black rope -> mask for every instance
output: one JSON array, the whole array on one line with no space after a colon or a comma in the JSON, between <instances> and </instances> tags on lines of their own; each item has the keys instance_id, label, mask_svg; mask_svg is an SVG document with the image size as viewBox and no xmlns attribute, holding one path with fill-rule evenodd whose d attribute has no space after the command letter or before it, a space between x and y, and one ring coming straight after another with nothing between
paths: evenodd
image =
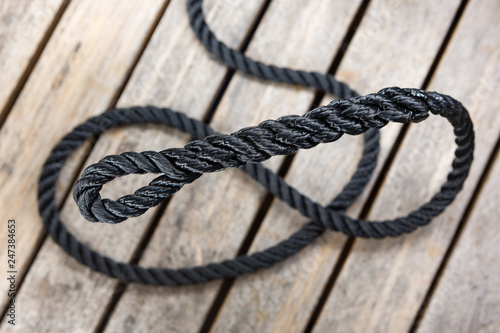
<instances>
[{"instance_id":1,"label":"black rope","mask_svg":"<svg viewBox=\"0 0 500 333\"><path fill-rule=\"evenodd\" d=\"M309 244L327 228L353 236L382 238L410 232L428 223L451 203L462 187L471 166L474 142L472 123L467 112L460 103L448 96L414 89L386 88L375 94L359 96L344 84L337 81L330 75L284 69L254 61L218 41L205 22L200 0L187 1L192 28L208 50L230 66L263 79L314 87L344 98L312 110L302 116L287 116L263 122L257 126L245 128L229 135L215 133L208 126L181 113L152 106L110 110L85 122L66 135L51 153L44 166L39 185L39 207L46 229L58 244L77 260L93 269L124 281L160 285L184 285L224 278L231 278L266 267L283 260ZM198 179L203 173L220 171L230 167L239 167L265 186L271 193L298 210L312 220L289 238L263 251L208 265L182 269L148 268L117 262L92 250L75 238L61 221L55 202L56 182L66 159L86 140L114 127L140 123L159 123L180 129L192 135L196 140L179 149L169 149L159 152L131 152L108 156L87 168L74 188L74 197L83 215L90 221L117 223L129 217L140 215L181 189L183 185ZM390 221L370 222L349 218L343 212L355 199L369 180L375 167L379 135L377 130L390 122L418 122L426 118L430 112L447 118L454 128L457 146L453 167L440 191L427 203L407 216ZM356 135L365 133L365 147L356 172L341 193L325 208L286 184L284 180L258 163L276 155L293 154L299 149L309 149L320 143L334 142L344 134ZM104 184L115 178L134 173L139 174L149 173L162 173L147 186L117 200L101 199L99 192Z\"/></svg>"}]
</instances>

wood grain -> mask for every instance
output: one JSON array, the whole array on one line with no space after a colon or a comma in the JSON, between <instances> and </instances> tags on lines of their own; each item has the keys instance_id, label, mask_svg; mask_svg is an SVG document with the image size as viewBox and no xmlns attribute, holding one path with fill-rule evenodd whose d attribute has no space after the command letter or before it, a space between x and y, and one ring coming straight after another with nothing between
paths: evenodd
<instances>
[{"instance_id":1,"label":"wood grain","mask_svg":"<svg viewBox=\"0 0 500 333\"><path fill-rule=\"evenodd\" d=\"M6 105L9 103L13 96L20 80L22 80L29 70L28 66L35 54L58 10L64 2L63 0L43 0L39 1L19 0L3 0L0 5L0 119L3 119Z\"/></svg>"},{"instance_id":2,"label":"wood grain","mask_svg":"<svg viewBox=\"0 0 500 333\"><path fill-rule=\"evenodd\" d=\"M16 218L21 278L32 256L36 256L16 299L19 326L14 327L1 322L0 331L101 331L100 323L119 287L117 281L91 271L75 261L48 238L34 254L42 235L35 194L39 171L50 149L63 134L87 117L101 112L115 99L153 23L166 4L166 0L124 2L79 0L69 5L0 133L0 229L3 236L8 218ZM475 163L469 180L456 202L429 226L407 237L377 241L357 240L315 327L315 331L407 331L413 321L474 190L500 131L500 122L495 111L500 105L500 50L497 40L500 5L488 0L470 1L429 88L459 98L472 114L477 133ZM181 191L171 201L140 263L146 266L179 267L196 265L233 257L261 205L266 192L237 169L206 176ZM392 85L420 87L460 0L442 2L420 1L372 0L336 75L364 94ZM452 331L499 331L496 315L500 306L496 285L499 281L496 223L500 162L497 158L419 325L418 332ZM212 331L303 331L346 240L342 235L330 232L293 258L270 269L238 278L221 308ZM214 60L198 42L189 28L184 0L171 0L117 105L150 104L169 106L201 120L220 88L227 68ZM326 71L360 1L338 4L326 0L298 1L273 0L247 51L251 56L269 63L310 70ZM418 125L412 125L374 203L370 218L383 219L405 214L421 205L438 189L450 167L454 145L450 124L435 116ZM219 281L198 286L177 288L129 285L103 330L110 332L198 331L221 285ZM314 91L263 82L237 73L232 79L216 111L212 124L218 131L227 132L286 114L305 112L313 99ZM347 182L361 154L361 137L344 137L337 143L297 153L286 179L316 200L325 203ZM82 163L88 165L108 154L182 146L189 138L178 131L152 125L117 129L101 136L84 163L90 144L70 157L58 185L57 202L61 203ZM157 210L117 226L87 224L69 196L62 208L62 217L72 232L94 249L118 260L130 261ZM205 0L204 7L211 26L222 40L235 47L240 45L265 0L250 1ZM23 50L15 36L2 36L3 31L14 31L21 17L36 17L34 7L63 1L24 3L19 8L0 4L0 37L9 42L0 44L0 82L3 78L4 45L11 45L8 75L24 72L23 63L38 45L35 40ZM277 200L273 202L251 247L250 253L276 243L300 227L305 218ZM153 176L124 177L105 186L103 195L114 198L133 191ZM386 159L400 128L391 125L382 132L381 162ZM370 191L365 191L348 213L357 216ZM0 262L6 262L6 240L0 237ZM276 170L283 158L275 158L265 164ZM17 16L16 21L5 21L5 8ZM9 301L3 292L0 307ZM319 104L325 104L334 97L328 96ZM29 28L38 22L24 22Z\"/></svg>"},{"instance_id":3,"label":"wood grain","mask_svg":"<svg viewBox=\"0 0 500 333\"><path fill-rule=\"evenodd\" d=\"M0 133L0 149L2 156L0 167L0 227L4 236L8 219L17 219L16 237L18 246L17 261L18 281L24 273L42 234L42 223L38 213L36 193L38 177L42 166L51 149L64 133L89 116L99 113L109 105L116 91L122 84L126 74L162 4L163 0L126 2L118 1L99 2L84 0L71 3L49 42L38 63ZM0 259L6 263L6 237L0 239ZM56 269L58 263L47 257L48 270ZM0 293L0 304L3 308L7 301L7 293ZM0 290L5 290L7 280L1 279ZM51 298L40 297L40 302L48 302ZM29 301L20 306L27 310ZM42 287L37 293L48 291ZM30 315L25 313L26 324Z\"/></svg>"},{"instance_id":4,"label":"wood grain","mask_svg":"<svg viewBox=\"0 0 500 333\"><path fill-rule=\"evenodd\" d=\"M500 294L498 289L500 274L500 229L498 225L500 193L500 158L496 157L496 161L482 190L464 229L436 289L420 326L417 332L437 332L441 331L466 332L500 332L500 320L497 315L500 311Z\"/></svg>"},{"instance_id":5,"label":"wood grain","mask_svg":"<svg viewBox=\"0 0 500 333\"><path fill-rule=\"evenodd\" d=\"M206 175L191 185L186 187L172 199L140 263L146 266L177 267L197 265L234 257L256 213L265 194L261 186L237 170L229 170L216 174ZM311 70L326 71L349 23L359 3L337 3L322 0L289 2L284 0L278 0L271 3L249 46L247 53L254 58L278 65ZM105 329L110 332L133 332L146 327L152 331L195 331L199 330L220 286L220 280L197 286L177 288L152 288L133 285L128 288ZM217 131L230 132L245 126L253 125L267 118L275 118L285 114L304 113L313 99L314 91L265 82L237 73L231 82L215 114L212 125ZM337 13L339 20L330 20L331 13ZM275 168L279 163L278 159L268 164Z\"/></svg>"},{"instance_id":6,"label":"wood grain","mask_svg":"<svg viewBox=\"0 0 500 333\"><path fill-rule=\"evenodd\" d=\"M493 110L499 108L500 70L500 49L496 37L500 31L496 22L500 9L499 4L488 1L476 1L468 5L433 79L429 89L446 93L460 100L471 114L475 126L476 138L475 160L464 188L452 205L430 225L410 235L381 241L356 239L354 247L324 308L315 332L327 331L407 331L412 324L413 320L455 231L492 149L500 129L500 119ZM378 220L403 215L417 208L437 192L451 166L452 154L455 147L451 126L443 119L433 117L422 123L411 127L377 198L369 217Z\"/></svg>"},{"instance_id":7,"label":"wood grain","mask_svg":"<svg viewBox=\"0 0 500 333\"><path fill-rule=\"evenodd\" d=\"M422 82L444 35L458 2L449 2L447 9L433 7L431 1L402 5L388 1L371 3L339 69L339 78L346 79L348 83L362 93L368 93L390 85L415 86ZM345 236L328 231L313 244L282 264L260 272L255 276L244 276L237 279L217 319L213 331L220 332L235 330L267 332L272 331L303 331L346 240ZM335 144L319 146L309 151L299 151L286 178L292 184L319 202L327 203L342 187L353 173L360 157L362 146L362 137L345 137ZM251 248L251 252L260 250L283 239L296 230L305 222L303 217L281 202L275 202L266 217ZM399 131L399 125L383 129L382 133L380 161L385 159ZM361 204L349 209L349 214L359 214ZM418 35L410 32L409 27L421 31ZM407 63L415 63L411 71L407 70ZM322 100L323 105L331 100L331 96ZM370 35L369 43L364 39Z\"/></svg>"},{"instance_id":8,"label":"wood grain","mask_svg":"<svg viewBox=\"0 0 500 333\"><path fill-rule=\"evenodd\" d=\"M117 105L147 104L164 105L185 111L191 116L201 119L219 87L227 68L212 59L190 30L184 0L176 0L171 2ZM38 326L40 330L63 331L69 321L76 330L87 331L95 330L118 285L117 281L92 271L74 260L50 240L42 247L27 276L16 302L23 305L21 321L25 328ZM73 200L69 197L62 210L61 216L69 228L81 240L103 254L121 261L130 260L155 211L153 210L138 218L119 225L92 224L85 221L81 216ZM140 126L109 131L100 137L85 164L93 163L109 154L132 150L160 150L170 146L181 146L188 140L187 136L160 126ZM262 2L233 2L237 9L227 5L222 1L207 1L207 16L214 29L229 45L238 46L252 22ZM122 178L105 187L103 197L116 197L132 192L147 180L144 176ZM223 33L228 23L235 29Z\"/></svg>"}]
</instances>

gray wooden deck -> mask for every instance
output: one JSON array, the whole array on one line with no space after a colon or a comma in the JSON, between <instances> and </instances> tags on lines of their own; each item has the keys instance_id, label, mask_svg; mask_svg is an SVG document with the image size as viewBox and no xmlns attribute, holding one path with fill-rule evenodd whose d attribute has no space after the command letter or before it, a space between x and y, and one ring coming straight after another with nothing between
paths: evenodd
<instances>
[{"instance_id":1,"label":"gray wooden deck","mask_svg":"<svg viewBox=\"0 0 500 333\"><path fill-rule=\"evenodd\" d=\"M461 101L472 115L476 132L475 160L464 190L447 210L426 227L404 237L379 240L354 239L329 231L299 254L276 266L232 280L179 288L123 285L76 262L46 235L37 208L36 188L41 167L53 145L69 130L87 118L112 107L151 104L171 107L203 120L214 110L210 125L220 132L228 132L287 114L303 114L314 104L325 104L334 98L312 90L264 82L237 72L233 75L209 55L190 30L184 0L35 0L1 0L0 9L0 266L7 277L7 220L16 219L16 326L9 324L7 314L9 280L0 277L1 332L473 332L500 332L500 158L498 154L500 127L500 2L488 0L405 1L391 0L338 1L328 0L206 0L204 6L209 23L221 40L256 59L282 66L332 73L364 95L388 86L413 87L446 93ZM65 168L57 194L63 217L71 231L93 248L119 261L136 262L144 266L177 267L198 265L260 250L287 237L305 222L304 217L281 202L271 199L263 188L237 169L208 175L177 193L169 203L119 226L86 223L69 193L80 170L105 156L126 151L158 150L185 145L190 137L160 126L135 126L111 131L79 150ZM405 126L392 124L383 129L379 165L373 180L347 214L372 219L385 219L407 214L436 193L449 171L455 145L452 129L445 120L433 117L420 124ZM350 178L362 151L361 137L345 137L336 143L297 153L290 164L280 157L265 163L269 168L282 171L289 182L320 202L327 203ZM103 195L115 198L134 190L149 180L140 176L123 178L105 187Z\"/></svg>"}]
</instances>

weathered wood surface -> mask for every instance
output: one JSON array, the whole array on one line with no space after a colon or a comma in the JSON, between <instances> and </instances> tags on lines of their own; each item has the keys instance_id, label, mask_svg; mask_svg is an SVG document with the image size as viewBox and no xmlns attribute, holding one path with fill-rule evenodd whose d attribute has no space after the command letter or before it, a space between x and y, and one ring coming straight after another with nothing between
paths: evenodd
<instances>
[{"instance_id":1,"label":"weathered wood surface","mask_svg":"<svg viewBox=\"0 0 500 333\"><path fill-rule=\"evenodd\" d=\"M30 72L30 65L45 37L51 24L55 18L58 11L66 2L62 0L43 0L39 1L21 0L3 0L0 4L0 120L3 119L7 112L6 108L13 98L16 93L16 89L20 89L19 84L22 83Z\"/></svg>"},{"instance_id":2,"label":"weathered wood surface","mask_svg":"<svg viewBox=\"0 0 500 333\"><path fill-rule=\"evenodd\" d=\"M0 149L2 156L0 171L0 201L2 205L0 224L3 236L10 218L15 218L17 222L16 236L18 245L17 262L18 279L22 276L41 239L42 224L37 207L37 182L42 165L51 149L64 133L85 119L107 108L124 79L128 69L133 62L162 4L163 0L125 2L119 1L98 2L85 0L71 2L45 49L39 60L0 133ZM51 297L50 289L43 285L33 291L43 303L54 301ZM2 237L0 249L2 263L6 261L6 238ZM48 257L46 270L57 272L57 262ZM1 292L0 302L3 308L7 301L7 293ZM27 325L34 314L27 311L23 322ZM1 291L6 290L7 280L1 278ZM39 283L51 283L40 275ZM23 308L27 310L32 301L26 301ZM2 329L9 329L7 325L2 325ZM69 188L67 181L64 187ZM79 164L74 162L73 168ZM73 284L67 281L69 287Z\"/></svg>"},{"instance_id":3,"label":"weathered wood surface","mask_svg":"<svg viewBox=\"0 0 500 333\"><path fill-rule=\"evenodd\" d=\"M418 86L424 79L445 34L458 2L449 2L447 10L431 7L431 0L402 7L395 2L375 2L369 6L362 22L340 66L338 75L362 93L372 92L393 84L401 86ZM303 331L343 247L346 237L337 233L327 232L312 245L282 264L254 275L249 275L237 279L214 325L214 332L223 332L232 330L257 331ZM361 153L362 137L346 137L331 145L323 145L309 151L299 151L287 177L289 182L309 195L314 199L325 204L338 193L354 172ZM250 251L258 251L283 239L301 226L305 220L301 215L281 202L275 202L258 233ZM397 125L382 131L382 141L381 162L385 159L401 127ZM357 205L349 214L359 214L361 205ZM421 31L419 35L409 33L409 28ZM327 97L321 102L326 105L332 97ZM408 72L408 63L414 64ZM377 52L382 56L372 56Z\"/></svg>"},{"instance_id":4,"label":"weathered wood surface","mask_svg":"<svg viewBox=\"0 0 500 333\"><path fill-rule=\"evenodd\" d=\"M16 299L19 325L14 327L1 322L0 331L84 331L129 332L200 331L223 282L218 281L197 286L177 288L130 285L123 289L118 282L80 265L49 239L43 241L34 190L42 162L60 136L85 118L103 111L118 98L117 105L151 104L171 107L202 120L223 84L227 68L213 59L196 39L189 27L184 0L133 2L71 1L51 37L48 43L0 133L1 168L0 177L1 228L5 229L8 217L18 220L19 277L23 276L31 257L35 257ZM500 131L500 119L496 115L500 81L498 31L499 4L486 0L470 2L428 88L455 96L471 111L477 132L476 159L472 173L457 201L429 226L409 236L381 241L356 240L314 327L313 331L409 331L482 173ZM236 169L203 177L173 196L139 262L145 266L174 267L192 266L234 257L264 201L266 190ZM363 95L387 86L420 87L443 41L460 1L432 2L411 2L372 0L336 73ZM272 268L238 278L221 305L210 331L304 331L348 238L329 232L296 256ZM417 329L426 333L447 328L498 331L498 296L494 294L498 273L495 242L499 230L488 233L483 224L494 228L498 213L492 203L498 201L498 161L478 199ZM251 57L277 65L326 72L361 2L301 1L272 0L246 51ZM421 124L411 126L373 204L369 218L391 218L414 210L439 189L449 168L454 147L451 126L435 116ZM230 132L280 115L305 113L313 100L313 90L263 82L236 72L222 95L211 124L217 131ZM344 137L338 143L298 152L286 177L288 181L318 201L326 203L340 190L353 172L362 148L361 137ZM58 190L58 201L62 202L77 172L108 154L182 146L190 137L161 126L140 126L110 131L96 141L88 158L83 150L75 154L64 171ZM70 196L62 206L62 218L79 238L100 252L121 261L130 261L159 210L115 226L86 223ZM241 46L266 1L205 0L204 7L208 20L218 37L233 47ZM287 237L305 221L302 216L275 199L266 214L249 251L257 251ZM139 176L122 178L105 186L103 195L114 198L131 192L153 177ZM387 158L401 127L393 124L382 130L380 165ZM374 184L373 180L348 214L358 216ZM0 238L0 260L6 263L5 238ZM275 158L265 163L275 171L284 159ZM460 303L475 304L475 312L468 312ZM24 69L18 58L7 66ZM3 308L8 300L6 293L1 294ZM22 78L13 78L11 84L16 87ZM456 287L465 292L459 295L451 291ZM20 49L19 56L34 52ZM326 95L321 105L334 98ZM143 53L141 48L152 34Z\"/></svg>"},{"instance_id":5,"label":"weathered wood surface","mask_svg":"<svg viewBox=\"0 0 500 333\"><path fill-rule=\"evenodd\" d=\"M258 210L265 193L262 187L239 170L229 170L222 173L207 175L177 194L170 203L141 261L142 265L150 266L177 267L197 265L234 257ZM326 72L348 25L357 8L357 2L341 3L326 1L296 1L292 3L285 0L272 1L248 48L247 55L278 65ZM107 330L111 332L126 331L133 332L147 325L151 330L160 332L166 328L171 331L196 331L200 328L221 284L218 280L208 284L183 288L160 288L154 291L147 287L133 285L127 290L110 320ZM304 113L312 103L314 91L264 82L237 73L230 83L216 112L211 125L219 132L232 132L244 126L256 124L263 120L291 113ZM339 20L332 21L328 19L332 12L338 13ZM274 159L270 164L275 170L280 160Z\"/></svg>"},{"instance_id":6,"label":"weathered wood surface","mask_svg":"<svg viewBox=\"0 0 500 333\"><path fill-rule=\"evenodd\" d=\"M497 156L496 161L483 188L457 244L442 276L428 308L425 313L424 319L419 328L418 332L442 332L446 331L459 332L500 332L500 322L498 316L500 312L500 294L499 290L500 280L500 235L498 228L500 189L500 156Z\"/></svg>"},{"instance_id":7,"label":"weathered wood surface","mask_svg":"<svg viewBox=\"0 0 500 333\"><path fill-rule=\"evenodd\" d=\"M460 100L471 114L475 127L476 137L475 160L464 188L452 205L428 226L407 236L382 241L358 239L323 310L315 332L345 331L357 332L374 331L401 332L409 329L446 251L500 132L500 118L496 111L500 106L500 74L500 45L495 37L500 33L497 22L500 9L499 4L485 0L470 2L435 74L429 89L446 93ZM450 169L455 147L452 129L448 122L441 118L431 117L424 122L411 127L372 208L369 218L377 220L397 217L416 209L438 191ZM481 24L476 18L481 17Z\"/></svg>"},{"instance_id":8,"label":"weathered wood surface","mask_svg":"<svg viewBox=\"0 0 500 333\"><path fill-rule=\"evenodd\" d=\"M177 0L171 2L122 96L117 106L141 104L166 105L175 109L184 110L191 116L201 119L214 96L226 71L226 67L210 59L190 29L185 10L185 1ZM35 261L17 298L19 304L26 304L21 311L30 318L21 321L25 328L38 326L42 330L63 329L69 320L76 329L93 331L97 326L117 288L117 282L82 266L60 249L53 241L49 240L45 243ZM89 224L81 216L73 200L69 198L63 207L61 217L80 239L106 255L121 261L129 261L153 215L153 210L133 221L115 226L100 224ZM107 154L133 150L163 149L167 146L181 146L188 141L188 136L156 126L143 126L116 130L101 136L85 164L94 163ZM223 34L223 40L235 47L240 43L262 2L240 2L237 10L231 6L223 6L225 2L207 2L207 15L215 31L220 32L228 23L233 25L235 32ZM143 177L127 177L105 187L103 197L117 197L119 193L131 193L147 180ZM46 305L44 297L37 297L41 289L51 301ZM57 270L52 269L54 261L60 263Z\"/></svg>"}]
</instances>

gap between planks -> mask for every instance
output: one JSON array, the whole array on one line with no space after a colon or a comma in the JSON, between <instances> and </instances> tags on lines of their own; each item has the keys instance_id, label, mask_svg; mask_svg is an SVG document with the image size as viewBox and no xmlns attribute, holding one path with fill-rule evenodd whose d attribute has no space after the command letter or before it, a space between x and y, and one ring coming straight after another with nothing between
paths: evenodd
<instances>
[{"instance_id":1,"label":"gap between planks","mask_svg":"<svg viewBox=\"0 0 500 333\"><path fill-rule=\"evenodd\" d=\"M466 226L479 198L486 183L496 160L498 156L500 148L500 134L492 152L481 175L477 185L460 221L455 233L437 271L431 283L420 307L414 318L413 323L408 333L413 333L417 332L420 324L424 317L433 296L448 264L451 256L459 241L463 231Z\"/></svg>"},{"instance_id":2,"label":"gap between planks","mask_svg":"<svg viewBox=\"0 0 500 333\"><path fill-rule=\"evenodd\" d=\"M337 70L362 19L371 0L364 0L359 6L333 59L327 72L327 74L335 75ZM251 245L255 238L260 227L274 200L274 196L268 192L261 204L256 214L249 230L237 254L238 256L247 254ZM210 332L213 325L222 306L234 283L235 279L225 279L218 292L203 324L200 329L200 333ZM284 158L279 168L277 173L280 177L284 178L289 170L295 155L289 155ZM327 93L316 90L311 104L309 110L318 106Z\"/></svg>"},{"instance_id":3,"label":"gap between planks","mask_svg":"<svg viewBox=\"0 0 500 333\"><path fill-rule=\"evenodd\" d=\"M328 64L330 63L330 56L328 56L329 59L326 59L325 67L327 67L324 69L328 69ZM310 100L308 97L308 103L302 107L301 108L305 109L309 106L310 102ZM207 309L212 304L213 298L211 298L210 303L211 304L207 304ZM353 5L353 11L355 14L357 6L355 8ZM239 243L234 245L237 246L242 243L238 242ZM331 53L334 54L335 50L334 51L333 49ZM313 97L313 94L311 90L311 97ZM252 215L253 217L255 214L255 212L253 212ZM261 202L260 198L259 200L259 204ZM214 290L215 293L218 290ZM350 19L351 15L349 15L349 17ZM343 33L345 31L342 31L342 35ZM229 93L226 93L226 97L227 95ZM249 223L250 225L251 221L249 221ZM247 230L245 227L245 231L247 231ZM237 249L235 249L235 251L236 253ZM123 300L120 302L124 302L124 300ZM197 330L198 328L200 326L197 326ZM220 110L217 112L220 113ZM203 318L199 318L202 319L203 321ZM349 21L346 22L349 23ZM329 55L330 53L330 52L328 53ZM136 290L135 287L134 290ZM347 23L346 26L348 25ZM116 326L116 321L115 324ZM344 30L343 28L342 30ZM256 208L258 208L257 206ZM243 234L242 236L244 236ZM110 323L109 325L111 325ZM251 219L251 216L250 217ZM116 314L116 311L115 312Z\"/></svg>"},{"instance_id":4,"label":"gap between planks","mask_svg":"<svg viewBox=\"0 0 500 333\"><path fill-rule=\"evenodd\" d=\"M118 99L118 98L119 97L115 98ZM127 79L128 81L128 78ZM230 78L229 77L229 79L230 79ZM285 171L285 173L286 173L286 172Z\"/></svg>"},{"instance_id":5,"label":"gap between planks","mask_svg":"<svg viewBox=\"0 0 500 333\"><path fill-rule=\"evenodd\" d=\"M11 110L29 78L32 71L44 50L52 34L59 22L71 0L64 0L61 4L44 34L31 58L22 73L11 94L8 98L4 106L0 111L0 130L1 130Z\"/></svg>"},{"instance_id":6,"label":"gap between planks","mask_svg":"<svg viewBox=\"0 0 500 333\"><path fill-rule=\"evenodd\" d=\"M404 124L399 133L380 172L376 177L375 183L359 215L359 219L366 219L369 214L376 197L383 185L396 156L411 125L411 124ZM312 314L304 332L308 333L312 331L316 323L341 271L343 266L347 260L355 242L356 237L350 237L343 248L338 261L334 266L330 277L324 288L321 296ZM426 90L439 64L455 30L469 0L462 0L451 23L449 28L437 53L421 86L421 90Z\"/></svg>"},{"instance_id":7,"label":"gap between planks","mask_svg":"<svg viewBox=\"0 0 500 333\"><path fill-rule=\"evenodd\" d=\"M228 68L224 77L215 96L207 109L202 121L206 124L209 124L213 118L222 98L228 87L230 82L235 74L235 70L229 67ZM260 9L253 22L251 23L250 28L247 32L238 50L244 55L254 35L266 12L270 5L272 0L265 0Z\"/></svg>"},{"instance_id":8,"label":"gap between planks","mask_svg":"<svg viewBox=\"0 0 500 333\"><path fill-rule=\"evenodd\" d=\"M251 12L248 12L252 14L248 14L244 15L243 16L249 19L245 19L245 27L249 26L251 21L260 7L262 3L262 2L259 3L252 6L248 6L247 9L251 9ZM218 86L218 84L214 84L212 88L209 96L208 95L203 99L208 99L208 100L202 103L203 105L202 109L206 108L203 106L207 105L209 105L210 101L210 99L214 96ZM197 43L197 51L198 55L203 55L203 59L204 61L203 63L205 67L207 64L208 63L215 64L215 62L211 61L209 61L208 57L205 57L205 53L203 53L203 54L199 52L200 50L204 51ZM226 68L218 64L217 66L214 65L214 70L215 68L216 67L218 67L218 74L221 74L221 79L222 79L224 72L225 74ZM136 98L136 97L131 98L123 97L125 98L121 98L119 104L125 104L123 99L127 100L126 103L133 103ZM237 36L238 43L239 45L239 42L242 38L245 31L246 33L247 29L247 28L243 29L240 29L240 33L238 33L238 38ZM46 246L43 247L45 248L41 250L41 253L44 253L43 250L48 247L54 249L54 244L51 242L46 242ZM186 21L181 24L183 24L183 27L185 22L185 30L187 31L191 31L187 29L189 28L189 26L186 19L181 21ZM178 5L176 9L177 11L181 9L180 8L182 6L183 2L179 1L177 1L177 5ZM106 298L105 301L102 302L102 306L103 310L108 302L109 298ZM197 41L194 37L195 36L189 36L190 43L194 42L198 42ZM35 270L38 262L40 260L36 260L34 266L35 268L32 268L30 273L34 273L33 270ZM26 285L24 288L25 294L29 292L25 289L28 289ZM114 290L115 283L114 285L113 283L113 288L108 290L110 290L110 291ZM219 82L221 82L220 78L216 80ZM130 56L132 57L134 56L136 52ZM134 94L130 94L129 97L132 96L134 96ZM34 274L30 274L29 276L28 274L28 280L30 276ZM146 61L141 61L141 63L148 62ZM134 93L138 91L133 90L132 92ZM147 58L147 51L146 54L144 57ZM143 85L141 85L139 86L145 87L144 83ZM98 153L106 153L102 151L101 151ZM192 80L188 80L189 82L192 81L193 78L190 79ZM173 19L171 15L169 19ZM144 29L145 31L147 27L144 27ZM192 108L192 109L196 110L196 106L195 108ZM199 117L203 116L202 115L202 114L198 116ZM98 320L98 318L96 318L96 323ZM171 103L167 103L167 104L172 105ZM42 256L41 255L40 253L38 257ZM163 23L166 20L162 20ZM181 35L177 35L182 37L182 33ZM61 255L64 255L64 253L61 253ZM160 46L156 45L157 48ZM200 104L200 103L197 102L196 104ZM80 217L80 216L78 213L78 217ZM135 244L134 248L137 246ZM133 251L134 249L129 249ZM213 11L216 12L217 12L217 10ZM183 40L181 37L180 40ZM139 41L142 42L142 39ZM179 44L182 46L182 43ZM188 108L189 111L191 108ZM171 7L170 5L169 9L170 11L170 7ZM242 13L240 10L240 14ZM243 15L239 15L240 17ZM73 206L71 207L75 207L77 206ZM135 71L138 72L139 70ZM162 102L165 103L166 101ZM95 147L94 152L96 149ZM161 88L162 87L158 88L161 89ZM84 268L83 265L82 268ZM154 42L154 37L153 40ZM135 74L134 77L136 76ZM133 81L135 80L134 78ZM121 81L120 79L120 81L119 84ZM185 103L187 102L182 102ZM175 104L177 103L172 103ZM182 108L185 109L187 108ZM101 313L103 312L98 312Z\"/></svg>"},{"instance_id":9,"label":"gap between planks","mask_svg":"<svg viewBox=\"0 0 500 333\"><path fill-rule=\"evenodd\" d=\"M122 82L116 91L109 104L108 109L114 108L119 98L123 92L148 44L154 31L158 25L171 0L165 0L150 28L131 65L127 71ZM40 250L47 239L48 235L44 227L38 240L35 245L33 253L28 259L28 264L23 275L19 274L17 278L18 283L17 288L17 293L21 292L24 280L28 273ZM30 74L47 43L52 33L55 29L69 3L72 0L65 0L49 29L50 35L43 38L43 47L37 55L36 60L32 65L30 69ZM74 169L71 179L72 183L76 181L79 174L82 170L83 166L93 149L98 137L90 139L90 145L82 153L82 159L78 161L78 165ZM72 188L70 185L63 195L61 201L58 205L58 210L63 206L72 193ZM17 93L16 100L29 77L28 75L22 84L21 88ZM2 309L1 318L5 315L8 309L8 304ZM0 130L3 123L6 118L0 119ZM15 99L10 106L9 111L15 105Z\"/></svg>"},{"instance_id":10,"label":"gap between planks","mask_svg":"<svg viewBox=\"0 0 500 333\"><path fill-rule=\"evenodd\" d=\"M160 204L146 232L133 255L130 264L137 264L141 258L146 248L149 243L154 232L166 210L173 196ZM216 94L207 109L203 118L204 123L209 124L216 112L218 106L234 75L235 70L228 68L220 85ZM126 285L120 282L117 287L95 331L97 333L103 332L112 314L126 289ZM238 49L240 52L245 53L254 35L272 0L266 0L262 5L260 9ZM212 312L209 309L209 314Z\"/></svg>"},{"instance_id":11,"label":"gap between planks","mask_svg":"<svg viewBox=\"0 0 500 333\"><path fill-rule=\"evenodd\" d=\"M442 36L444 37L440 38L440 40L436 41L437 46L436 47L436 51L439 51L440 47L442 44L444 38L449 29L449 26L443 26L443 32ZM450 18L450 22L453 21L454 14L456 13L456 8L458 7L459 3L457 0L457 6L453 8L453 11L451 11L449 16ZM435 55L436 53L429 55L429 64L431 64L433 63L433 59L435 59ZM421 72L423 72L423 75L422 80L424 77L426 72L427 73L428 73L428 69L423 68L425 69Z\"/></svg>"},{"instance_id":12,"label":"gap between planks","mask_svg":"<svg viewBox=\"0 0 500 333\"><path fill-rule=\"evenodd\" d=\"M463 203L462 202L461 206L467 209L463 210L460 210L456 215L458 216L454 217L454 219L457 223L453 225L453 229L448 239L446 239L446 243L443 245L444 249L443 254L439 256L438 260L436 260L436 270L433 269L431 272L432 275L429 278L428 284L424 285L425 289L422 293L425 297L427 287L435 283L436 279L439 279L439 274L438 269L442 264L442 260L447 260L442 258L446 257L445 256L445 254L453 250L453 241L452 241L456 236L456 234L461 226L460 224L464 222L463 221L467 219L467 212L470 208L471 205L473 205L474 195L476 195L478 190L478 185L479 187L482 182L482 180L484 176L484 174L488 168L487 166L489 162L488 161L495 155L492 155L492 150L489 150L495 146L495 139L498 134L495 130L495 133L491 133L492 135L492 140L487 140L491 142L490 143L486 145L485 144L484 140L480 142L479 138L485 139L484 138L485 134L481 135L478 135L478 147L479 149L480 147L483 152L484 150L484 154L477 154L479 155L483 155L483 157L479 156L478 157L478 161L475 163L480 163L475 173L478 177L471 177L478 179L477 181L471 184L470 188L466 189L464 187L464 192L468 193L473 195L470 197L466 196L467 199L463 200L462 199ZM469 13L469 11L467 11L467 15L466 15L462 18L460 22L461 25L459 30L455 33L458 34L464 31L466 31L463 26L462 22L466 22L470 25L471 21L471 17L473 17L473 13L476 13L476 17L478 14L475 12ZM414 312L412 311L411 317L409 323L408 329L412 329L410 327L412 324L412 322L415 326L414 321L411 321L414 315L418 313L419 306L422 301L423 301L424 298L423 296L421 300L419 296L419 300L417 305L416 303L416 308ZM456 42L462 40L457 36L453 38L453 49L455 53L451 53L456 55L457 51L455 47L457 46ZM472 113L473 111L473 116L479 117L480 116L474 114L479 110L470 109ZM443 66L446 68L450 69L449 63L447 67L443 64L444 65L439 66L439 72ZM345 289L345 285L346 279L343 280L344 284L343 286ZM482 44L480 44L483 49L486 47ZM484 126L479 126L478 129L481 128L485 129L484 128ZM463 1L462 3L462 7L466 6L465 5ZM498 149L498 141L496 144L497 145L495 149ZM489 68L491 74L491 66L486 67ZM481 125L481 121L479 121L477 125ZM477 135L481 133L480 129L477 133ZM332 308L330 305L329 309L331 312ZM333 298L332 296L332 299L334 299L338 300L338 298ZM340 292L339 291L336 295L338 296ZM463 49L469 51L471 50L469 49ZM498 127L493 127L491 128L495 129ZM464 37L462 33L461 35L459 36ZM359 259L358 261L354 261L358 263L359 263ZM483 120L483 122L487 121L488 120ZM476 30L476 34L479 33ZM446 61L449 61L448 57ZM486 146L488 148L482 148ZM480 152L478 148L477 153L478 152ZM448 76L450 73L449 72L448 70ZM486 29L483 24L484 29ZM490 44L492 43L488 44L486 45L492 45ZM481 31L485 31L483 30L478 30ZM484 11L484 7L482 7L483 9ZM451 45L448 47L452 47ZM465 77L467 77L467 78L471 75ZM481 164L481 160L483 161ZM324 330L325 326L323 326ZM464 47L463 44L462 47ZM473 66L473 64L470 65ZM473 95L476 96L476 94ZM481 120L480 117L479 120ZM427 296L430 297L430 295ZM471 10L472 12L472 7ZM470 33L469 36L470 38ZM499 53L494 53L497 54ZM473 55L468 55L471 56ZM451 72L453 71L452 69Z\"/></svg>"}]
</instances>

